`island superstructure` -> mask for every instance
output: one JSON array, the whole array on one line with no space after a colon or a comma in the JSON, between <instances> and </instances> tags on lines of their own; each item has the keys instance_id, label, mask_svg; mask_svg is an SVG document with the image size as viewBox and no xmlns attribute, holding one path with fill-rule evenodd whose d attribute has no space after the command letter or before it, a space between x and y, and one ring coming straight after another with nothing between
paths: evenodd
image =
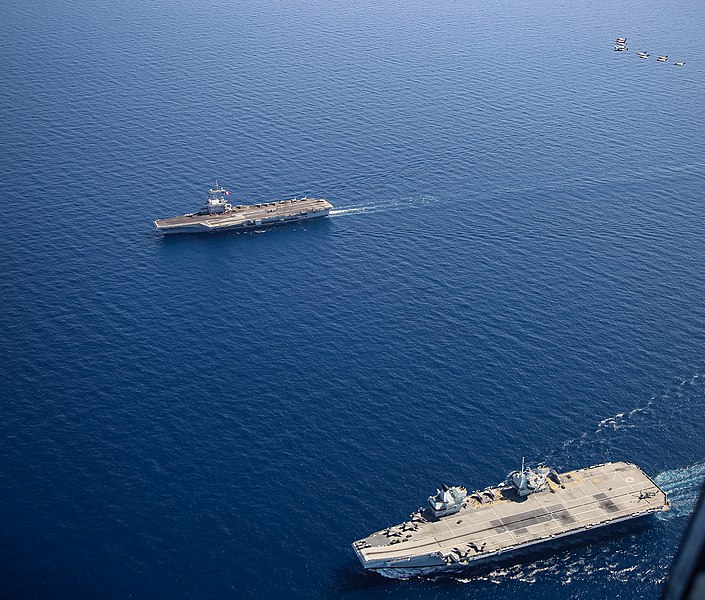
<instances>
[{"instance_id":1,"label":"island superstructure","mask_svg":"<svg viewBox=\"0 0 705 600\"><path fill-rule=\"evenodd\" d=\"M669 509L667 494L637 466L626 462L606 463L560 474L547 467L527 468L522 460L521 469L510 473L502 484L471 493L463 486L443 486L428 501L428 505L414 512L406 522L381 530L353 543L353 547L363 567L389 577L405 577L462 568L475 562L537 544Z\"/></svg>"},{"instance_id":2,"label":"island superstructure","mask_svg":"<svg viewBox=\"0 0 705 600\"><path fill-rule=\"evenodd\" d=\"M216 187L209 190L206 202L199 212L170 218L154 220L157 230L166 233L210 232L228 230L242 230L265 227L289 222L313 219L327 216L333 207L327 200L307 197L248 205L232 204L228 201L229 191L215 183Z\"/></svg>"}]
</instances>

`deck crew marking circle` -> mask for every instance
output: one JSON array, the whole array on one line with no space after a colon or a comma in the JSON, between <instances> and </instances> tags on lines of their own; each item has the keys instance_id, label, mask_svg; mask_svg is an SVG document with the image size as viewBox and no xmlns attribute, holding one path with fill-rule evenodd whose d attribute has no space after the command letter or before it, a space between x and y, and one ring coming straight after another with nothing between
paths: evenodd
<instances>
[{"instance_id":1,"label":"deck crew marking circle","mask_svg":"<svg viewBox=\"0 0 705 600\"><path fill-rule=\"evenodd\" d=\"M625 480L627 483L632 483L634 482L634 478L632 477L629 477L625 478Z\"/></svg>"}]
</instances>

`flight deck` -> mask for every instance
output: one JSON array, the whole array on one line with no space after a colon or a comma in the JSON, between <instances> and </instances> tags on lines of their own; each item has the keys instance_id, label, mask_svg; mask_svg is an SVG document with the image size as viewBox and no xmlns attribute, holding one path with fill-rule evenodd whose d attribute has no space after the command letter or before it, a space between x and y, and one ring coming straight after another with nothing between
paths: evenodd
<instances>
[{"instance_id":1,"label":"flight deck","mask_svg":"<svg viewBox=\"0 0 705 600\"><path fill-rule=\"evenodd\" d=\"M445 488L429 499L431 507L423 508L411 515L411 520L378 532L354 543L353 547L364 567L389 576L402 576L445 569L449 567L467 565L476 561L539 543L655 512L669 509L667 495L637 466L623 462L604 464L560 474L550 470L534 471L527 469L509 475L508 484L471 493L461 487Z\"/></svg>"}]
</instances>

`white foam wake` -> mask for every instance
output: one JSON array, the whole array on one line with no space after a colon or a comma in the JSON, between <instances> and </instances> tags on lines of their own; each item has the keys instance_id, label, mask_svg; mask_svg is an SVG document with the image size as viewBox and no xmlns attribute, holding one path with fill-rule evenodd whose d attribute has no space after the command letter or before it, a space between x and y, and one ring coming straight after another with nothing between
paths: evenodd
<instances>
[{"instance_id":1,"label":"white foam wake","mask_svg":"<svg viewBox=\"0 0 705 600\"><path fill-rule=\"evenodd\" d=\"M568 449L579 447L584 448L600 448L606 451L618 439L618 435L626 434L625 430L640 429L653 425L659 418L685 410L694 400L693 393L699 396L701 392L694 389L705 383L705 375L696 371L691 377L679 380L677 384L659 394L653 394L636 406L628 410L623 409L612 416L601 419L598 423L594 431L582 433L579 437L562 442L561 447L550 451L544 460L561 459Z\"/></svg>"},{"instance_id":2,"label":"white foam wake","mask_svg":"<svg viewBox=\"0 0 705 600\"><path fill-rule=\"evenodd\" d=\"M438 202L438 198L434 196L425 195L423 196L405 197L373 202L334 209L329 213L331 217L369 213L373 213L395 211L408 209Z\"/></svg>"},{"instance_id":3,"label":"white foam wake","mask_svg":"<svg viewBox=\"0 0 705 600\"><path fill-rule=\"evenodd\" d=\"M705 481L705 461L687 467L665 471L654 478L656 482L669 496L671 504L671 510L665 513L660 513L658 517L665 518L690 514L694 508Z\"/></svg>"},{"instance_id":4,"label":"white foam wake","mask_svg":"<svg viewBox=\"0 0 705 600\"><path fill-rule=\"evenodd\" d=\"M360 206L355 206L342 209L333 209L329 214L331 217L356 214L385 211L385 209L390 210L383 205L362 205Z\"/></svg>"}]
</instances>

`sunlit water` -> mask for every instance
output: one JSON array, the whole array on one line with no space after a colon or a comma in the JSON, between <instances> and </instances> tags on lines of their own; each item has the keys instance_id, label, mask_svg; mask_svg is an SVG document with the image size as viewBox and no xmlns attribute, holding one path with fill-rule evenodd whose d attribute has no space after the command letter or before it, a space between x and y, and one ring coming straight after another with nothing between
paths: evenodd
<instances>
[{"instance_id":1,"label":"sunlit water","mask_svg":"<svg viewBox=\"0 0 705 600\"><path fill-rule=\"evenodd\" d=\"M0 363L3 414L0 479L0 595L4 598L551 598L657 598L704 476L702 426L705 415L705 238L702 227L705 152L700 131L705 120L701 1L564 3L368 2L251 3L216 0L99 3L61 0L51 3L7 3L0 24L0 197L3 203ZM361 572L350 542L407 517L442 481L480 487L496 483L524 457L566 469L612 460L635 461L670 493L672 511L467 574L394 581ZM196 210L216 176L239 200L262 201L305 195L325 196L336 207L328 219L242 234L164 238L153 232L152 219ZM615 36L628 35L630 47L688 62L684 69L611 51Z\"/></svg>"}]
</instances>

